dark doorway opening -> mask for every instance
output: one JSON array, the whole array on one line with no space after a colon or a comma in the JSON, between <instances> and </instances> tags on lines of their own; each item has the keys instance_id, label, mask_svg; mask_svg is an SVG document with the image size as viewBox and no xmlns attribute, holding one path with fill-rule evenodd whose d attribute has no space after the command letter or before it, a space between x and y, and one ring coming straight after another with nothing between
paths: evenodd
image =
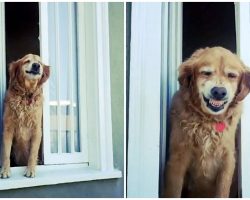
<instances>
[{"instance_id":1,"label":"dark doorway opening","mask_svg":"<svg viewBox=\"0 0 250 200\"><path fill-rule=\"evenodd\" d=\"M236 40L235 17L235 12L234 3L207 3L183 3L183 58L184 60L190 56L196 49L204 47L221 46L230 50L235 53L236 51Z\"/></svg>"},{"instance_id":2,"label":"dark doorway opening","mask_svg":"<svg viewBox=\"0 0 250 200\"><path fill-rule=\"evenodd\" d=\"M236 54L236 37L235 14L235 10L234 3L211 3L206 2L202 3L183 3L183 47L182 52L184 61L197 49L207 47L217 46L221 46L230 50ZM238 178L241 175L238 173L239 165L239 153L238 146L236 147L237 151L237 162L232 185L231 188L231 192L230 196L235 198L240 196L239 192L238 183ZM241 136L238 134L238 138ZM185 195L182 196L185 197Z\"/></svg>"},{"instance_id":3,"label":"dark doorway opening","mask_svg":"<svg viewBox=\"0 0 250 200\"><path fill-rule=\"evenodd\" d=\"M20 58L29 53L40 54L39 30L39 3L25 3L9 2L5 4L5 18L6 40L6 62L7 64Z\"/></svg>"},{"instance_id":4,"label":"dark doorway opening","mask_svg":"<svg viewBox=\"0 0 250 200\"><path fill-rule=\"evenodd\" d=\"M8 66L10 62L15 61L21 58L25 55L30 53L40 55L39 27L39 3L34 2L30 3L7 2L5 5L5 23L6 51L6 55L7 71L6 69L7 85L8 85L9 78L8 71ZM43 163L42 162L42 148L40 148L39 159L39 164ZM11 159L11 166L16 166L13 159Z\"/></svg>"}]
</instances>

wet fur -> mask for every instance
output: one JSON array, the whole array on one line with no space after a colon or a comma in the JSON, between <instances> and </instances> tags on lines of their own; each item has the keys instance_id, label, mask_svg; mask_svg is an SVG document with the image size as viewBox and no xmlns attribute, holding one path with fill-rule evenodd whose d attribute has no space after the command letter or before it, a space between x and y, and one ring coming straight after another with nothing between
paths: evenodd
<instances>
[{"instance_id":1,"label":"wet fur","mask_svg":"<svg viewBox=\"0 0 250 200\"><path fill-rule=\"evenodd\" d=\"M35 56L31 55L28 55L23 58L10 64L9 69L10 80L9 83L9 87L6 94L4 105L4 115L3 122L4 126L3 141L3 158L1 174L1 178L8 178L10 175L10 150L13 156L15 164L19 166L28 165L25 174L28 177L35 177L35 169L37 162L38 152L40 145L42 134L42 107L43 101L42 88L42 84L48 79L50 71L48 66L42 64L43 70L43 74L39 80L27 80L21 70L23 64L23 60L28 56L35 60Z\"/></svg>"},{"instance_id":2,"label":"wet fur","mask_svg":"<svg viewBox=\"0 0 250 200\"><path fill-rule=\"evenodd\" d=\"M240 60L232 53L220 47L216 47L212 49L208 48L199 50L194 53L191 58L184 62L180 67L179 75L180 89L174 96L172 100L171 117L170 157L166 167L166 176L165 197L181 197L182 192L185 191L187 197L229 197L230 188L235 167L235 134L242 110L242 101L249 92L250 85L250 74L248 70ZM201 103L197 90L196 82L197 78L196 69L202 65L198 60L201 55L211 53L211 51L217 52L220 57L225 57L230 64L237 63L238 69L241 75L235 97L225 112L219 115L212 115L205 113L201 110ZM223 133L216 132L214 126L215 122L225 121L226 127ZM209 62L213 63L215 58L212 56Z\"/></svg>"}]
</instances>

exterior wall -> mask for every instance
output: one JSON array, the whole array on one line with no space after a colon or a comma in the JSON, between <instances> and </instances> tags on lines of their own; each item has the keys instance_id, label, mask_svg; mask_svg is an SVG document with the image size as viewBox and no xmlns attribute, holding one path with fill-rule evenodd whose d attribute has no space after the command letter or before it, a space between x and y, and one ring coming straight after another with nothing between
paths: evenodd
<instances>
[{"instance_id":1,"label":"exterior wall","mask_svg":"<svg viewBox=\"0 0 250 200\"><path fill-rule=\"evenodd\" d=\"M110 40L111 56L111 79L112 113L113 142L114 150L114 166L123 172L124 160L124 131L124 100L123 77L124 69L123 52L124 46L123 42L124 34L124 15L123 9L124 11L123 3L109 3ZM23 188L15 190L0 191L0 198L7 197L23 197L21 198L32 197L36 198L43 197L59 197L57 198L70 197L123 197L124 192L123 187L124 177L119 179L114 179L95 181L84 182L44 186L29 188Z\"/></svg>"}]
</instances>

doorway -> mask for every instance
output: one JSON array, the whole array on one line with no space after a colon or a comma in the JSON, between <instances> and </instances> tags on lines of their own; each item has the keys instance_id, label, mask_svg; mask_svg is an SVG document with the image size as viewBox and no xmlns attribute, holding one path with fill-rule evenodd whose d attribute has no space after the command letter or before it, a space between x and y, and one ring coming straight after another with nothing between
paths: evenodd
<instances>
[{"instance_id":1,"label":"doorway","mask_svg":"<svg viewBox=\"0 0 250 200\"><path fill-rule=\"evenodd\" d=\"M234 53L236 53L236 37L235 16L235 12L234 3L217 3L205 2L203 3L183 3L183 47L182 52L183 56L183 60L187 59L196 49L200 48L216 46L221 46L230 50Z\"/></svg>"},{"instance_id":2,"label":"doorway","mask_svg":"<svg viewBox=\"0 0 250 200\"><path fill-rule=\"evenodd\" d=\"M23 57L25 55L29 53L40 55L39 28L39 3L28 3L5 2L5 14L6 48L6 62L7 66L11 62ZM8 81L8 72L7 74L7 83Z\"/></svg>"},{"instance_id":3,"label":"doorway","mask_svg":"<svg viewBox=\"0 0 250 200\"><path fill-rule=\"evenodd\" d=\"M8 68L9 64L13 61L15 61L21 58L25 55L30 53L40 55L39 27L39 3L29 2L23 2L19 3L15 2L5 2L5 38L6 44L5 42L6 52L6 80L7 90L9 81ZM42 162L42 148L40 148L39 159L39 164L43 163ZM16 166L13 159L11 159L11 166Z\"/></svg>"}]
</instances>

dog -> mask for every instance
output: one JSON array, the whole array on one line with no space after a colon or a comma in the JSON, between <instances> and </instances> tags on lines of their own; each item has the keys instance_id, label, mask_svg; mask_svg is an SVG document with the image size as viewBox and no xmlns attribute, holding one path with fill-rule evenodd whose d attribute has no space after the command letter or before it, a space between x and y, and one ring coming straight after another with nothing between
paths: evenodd
<instances>
[{"instance_id":1,"label":"dog","mask_svg":"<svg viewBox=\"0 0 250 200\"><path fill-rule=\"evenodd\" d=\"M42 134L42 107L43 103L42 86L45 81L49 78L50 72L49 66L42 63L41 58L37 55L29 54L9 65L9 84L4 103L4 113L3 122L4 126L3 137L3 149L1 174L1 178L9 178L11 174L10 171L10 155L12 153L16 164L20 166L27 165L27 167L24 175L27 177L35 177L35 170L37 163L38 155Z\"/></svg>"},{"instance_id":2,"label":"dog","mask_svg":"<svg viewBox=\"0 0 250 200\"><path fill-rule=\"evenodd\" d=\"M242 101L250 91L250 71L237 56L225 48L219 47L207 47L194 52L191 57L181 64L179 68L179 75L178 80L180 84L180 88L173 97L171 109L171 131L170 138L169 159L166 166L166 176L165 197L181 197L184 190L187 197L229 197L231 183L235 167L235 138L237 127L242 111Z\"/></svg>"}]
</instances>

